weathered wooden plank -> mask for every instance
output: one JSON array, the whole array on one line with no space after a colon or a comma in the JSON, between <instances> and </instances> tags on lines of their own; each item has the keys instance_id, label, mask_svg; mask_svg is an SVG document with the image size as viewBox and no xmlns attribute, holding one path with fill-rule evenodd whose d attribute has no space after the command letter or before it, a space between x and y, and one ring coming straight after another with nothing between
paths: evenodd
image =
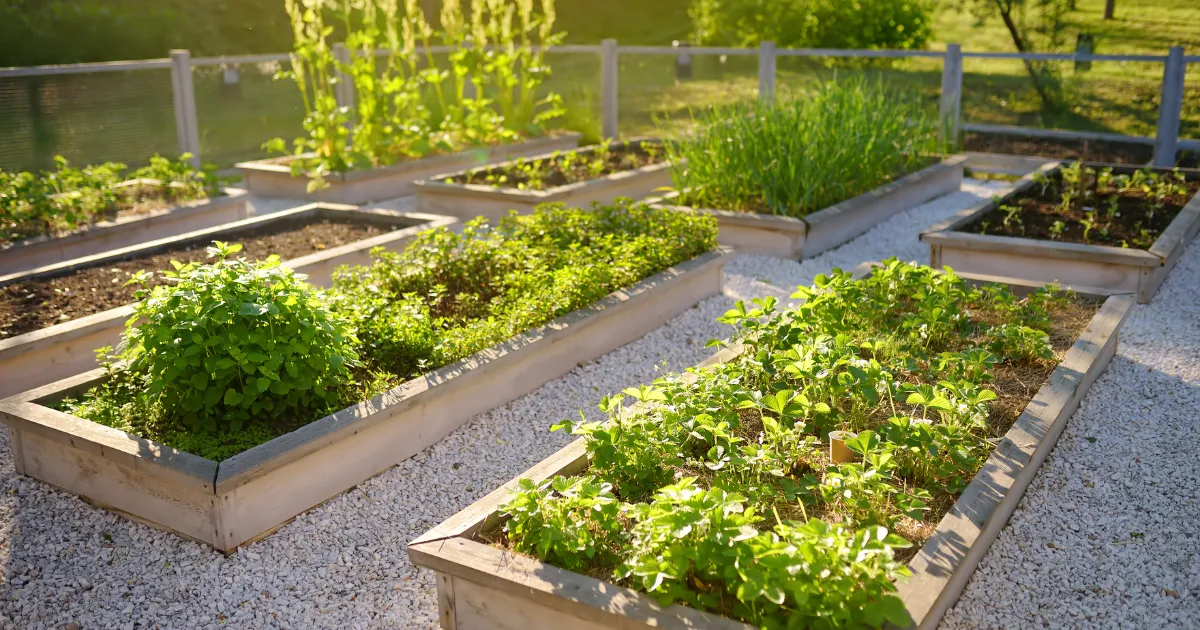
<instances>
[{"instance_id":1,"label":"weathered wooden plank","mask_svg":"<svg viewBox=\"0 0 1200 630\"><path fill-rule=\"evenodd\" d=\"M1022 256L1034 256L1061 261L1083 261L1115 264L1134 267L1157 267L1162 265L1161 258L1144 250L1101 245L1039 240L1017 237L978 234L965 232L943 231L922 233L921 240L947 248L985 252L1006 252Z\"/></svg>"},{"instance_id":2,"label":"weathered wooden plank","mask_svg":"<svg viewBox=\"0 0 1200 630\"><path fill-rule=\"evenodd\" d=\"M873 190L802 218L680 206L676 204L681 194L674 192L646 200L654 206L715 216L719 224L719 242L744 252L795 259L809 257L837 246L867 231L886 218L937 197L959 189L961 184L964 156L948 156L938 163Z\"/></svg>"},{"instance_id":3,"label":"weathered wooden plank","mask_svg":"<svg viewBox=\"0 0 1200 630\"><path fill-rule=\"evenodd\" d=\"M894 215L960 189L966 156L952 155L933 165L846 201L806 216L804 220L808 227L803 246L802 257L808 258L838 246L870 230L881 222Z\"/></svg>"},{"instance_id":4,"label":"weathered wooden plank","mask_svg":"<svg viewBox=\"0 0 1200 630\"><path fill-rule=\"evenodd\" d=\"M146 464L151 459L163 460L154 452L138 453L131 457L121 458L105 448L95 452L78 447L84 440L78 437L66 442L18 427L22 445L22 471L27 475L104 505L136 516L144 522L153 523L191 538L212 544L217 539L216 514L216 497L211 492L211 477L205 489L198 479L190 479L191 483L176 483L177 475L165 475L166 466ZM215 475L215 462L208 462L211 473ZM149 442L141 441L138 446L147 446Z\"/></svg>"},{"instance_id":5,"label":"weathered wooden plank","mask_svg":"<svg viewBox=\"0 0 1200 630\"><path fill-rule=\"evenodd\" d=\"M1057 159L1028 156L978 152L966 152L967 160L965 165L967 169L987 173L1022 176L1038 170L1050 163L1059 163Z\"/></svg>"},{"instance_id":6,"label":"weathered wooden plank","mask_svg":"<svg viewBox=\"0 0 1200 630\"><path fill-rule=\"evenodd\" d=\"M504 551L461 537L409 545L409 554L415 563L453 576L455 627L461 630L480 628L514 629L547 628L597 629L601 628L638 629L649 627L676 629L749 630L745 624L678 605L663 607L645 594L561 569L526 556ZM495 625L488 625L489 616Z\"/></svg>"},{"instance_id":7,"label":"weathered wooden plank","mask_svg":"<svg viewBox=\"0 0 1200 630\"><path fill-rule=\"evenodd\" d=\"M1013 255L1004 251L963 249L939 243L940 251L938 266L951 268L957 272L974 272L983 271L989 274L1011 277L1042 284L1058 283L1077 290L1088 292L1137 293L1141 280L1142 272L1151 268L1093 261L1071 260L1027 255Z\"/></svg>"}]
</instances>

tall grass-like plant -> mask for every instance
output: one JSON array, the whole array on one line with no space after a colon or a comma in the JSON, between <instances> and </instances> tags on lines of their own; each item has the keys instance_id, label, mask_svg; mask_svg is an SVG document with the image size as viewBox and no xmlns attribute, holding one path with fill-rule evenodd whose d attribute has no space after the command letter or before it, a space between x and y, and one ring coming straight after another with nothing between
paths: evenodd
<instances>
[{"instance_id":1,"label":"tall grass-like plant","mask_svg":"<svg viewBox=\"0 0 1200 630\"><path fill-rule=\"evenodd\" d=\"M294 140L291 153L315 155L292 163L295 172L310 172L319 188L324 174L388 165L407 158L507 142L544 133L546 124L564 114L561 97L554 94L539 98L537 90L549 72L544 59L544 48L561 42L562 35L553 31L556 15L552 0L471 0L465 12L460 2L444 2L439 21L442 29L439 33L427 22L419 0L285 0L295 39L291 70L280 74L295 81L301 93L306 113L304 124L306 136ZM349 59L338 59L333 48L334 27L325 21L331 15L344 34ZM342 81L351 81L355 95L355 108L339 106L336 94ZM440 44L450 47L447 64L439 65L432 48ZM267 142L268 151L290 152L281 137Z\"/></svg>"},{"instance_id":2,"label":"tall grass-like plant","mask_svg":"<svg viewBox=\"0 0 1200 630\"><path fill-rule=\"evenodd\" d=\"M842 82L830 81L776 102L746 102L694 112L692 133L678 135L666 145L671 157L674 186L683 193L682 202L692 206L800 217L863 193L926 164L929 154L940 151L937 116L916 95L861 78Z\"/></svg>"}]
</instances>

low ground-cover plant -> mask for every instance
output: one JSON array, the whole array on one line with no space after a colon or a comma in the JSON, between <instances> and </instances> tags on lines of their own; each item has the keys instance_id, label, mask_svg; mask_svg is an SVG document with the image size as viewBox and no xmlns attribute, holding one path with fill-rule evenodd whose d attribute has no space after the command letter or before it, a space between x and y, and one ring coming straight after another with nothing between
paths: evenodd
<instances>
[{"instance_id":1,"label":"low ground-cover plant","mask_svg":"<svg viewBox=\"0 0 1200 630\"><path fill-rule=\"evenodd\" d=\"M606 421L568 420L554 426L584 437L590 464L583 477L521 483L503 510L507 520L499 542L540 558L652 593L664 603L681 602L768 628L857 628L908 623L892 582L908 574L902 562L928 536L1024 406L1095 309L1050 288L1020 300L1004 287L971 288L955 275L891 260L860 281L838 270L793 294L805 302L782 309L772 297L740 303L720 319L738 330L728 344L743 344L742 352L728 362L667 377L604 399L599 406ZM852 432L846 444L856 455L855 461L832 463L826 446L832 431Z\"/></svg>"},{"instance_id":2,"label":"low ground-cover plant","mask_svg":"<svg viewBox=\"0 0 1200 630\"><path fill-rule=\"evenodd\" d=\"M448 364L587 305L609 293L716 247L716 226L714 220L622 202L588 211L544 205L528 216L509 216L493 226L477 218L458 233L444 228L421 233L402 254L376 249L372 266L339 269L332 290L314 289L272 257L258 263L234 257L239 248L218 243L211 251L213 263L181 265L167 276L170 283L146 292L127 325L119 351L101 351L109 379L77 400L64 401L64 411L219 461L399 384L408 378Z\"/></svg>"},{"instance_id":3,"label":"low ground-cover plant","mask_svg":"<svg viewBox=\"0 0 1200 630\"><path fill-rule=\"evenodd\" d=\"M857 79L828 82L799 94L773 102L746 102L694 112L694 129L666 144L675 188L681 192L680 204L699 207L800 217L868 191L884 183L929 164L929 156L940 151L936 119L917 95L890 88L878 82Z\"/></svg>"},{"instance_id":4,"label":"low ground-cover plant","mask_svg":"<svg viewBox=\"0 0 1200 630\"><path fill-rule=\"evenodd\" d=\"M518 0L512 4L489 0L471 0L465 15L462 2L443 2L438 32L428 23L419 0L360 0L352 3L333 0L285 0L285 8L292 21L295 42L291 70L280 74L295 81L303 99L306 114L303 125L307 135L294 140L291 152L281 137L265 144L269 151L297 155L291 166L294 174L309 173L311 190L325 185L324 174L389 165L401 160L512 141L545 133L547 124L564 114L558 94L540 95L539 88L549 72L544 49L561 41L563 34L554 32L555 0ZM334 26L325 23L325 13L333 15L350 53L349 59L336 59L332 44ZM339 105L336 94L341 82L352 82L356 105L352 108ZM449 46L451 51L444 62L431 52L434 45Z\"/></svg>"},{"instance_id":5,"label":"low ground-cover plant","mask_svg":"<svg viewBox=\"0 0 1200 630\"><path fill-rule=\"evenodd\" d=\"M998 205L996 209L967 226L966 230L980 233L1147 249L1151 246L1200 188L1200 180L1189 181L1179 169L1165 172L1142 168L1131 173L1114 173L1113 167L1097 167L1075 162L1063 166L1051 174L1037 173L1033 187L1027 192Z\"/></svg>"},{"instance_id":6,"label":"low ground-cover plant","mask_svg":"<svg viewBox=\"0 0 1200 630\"><path fill-rule=\"evenodd\" d=\"M541 190L599 178L615 173L632 170L666 161L666 152L658 141L634 141L614 144L606 140L595 146L572 151L557 151L546 157L517 159L510 164L496 167L483 167L444 179L446 183L479 184L502 188L515 188L519 190Z\"/></svg>"},{"instance_id":7,"label":"low ground-cover plant","mask_svg":"<svg viewBox=\"0 0 1200 630\"><path fill-rule=\"evenodd\" d=\"M620 199L613 205L586 211L554 205L541 206L530 216L506 217L493 227L480 218L470 222L458 233L446 229L423 232L402 253L375 252L376 263L336 273L333 286L354 304L352 315L363 339L363 358L402 379L425 370L447 364L590 303L614 291L715 247L715 223L692 216L658 210Z\"/></svg>"},{"instance_id":8,"label":"low ground-cover plant","mask_svg":"<svg viewBox=\"0 0 1200 630\"><path fill-rule=\"evenodd\" d=\"M176 162L155 154L148 166L127 173L126 165L112 162L80 168L71 167L65 158L56 156L56 170L36 173L0 171L0 244L35 236L63 233L114 216L117 212L137 209L147 204L172 203L218 196L224 181L215 174L215 167L194 168L190 163L191 154L184 154ZM145 182L134 186L116 186L127 179L155 179L159 184Z\"/></svg>"}]
</instances>

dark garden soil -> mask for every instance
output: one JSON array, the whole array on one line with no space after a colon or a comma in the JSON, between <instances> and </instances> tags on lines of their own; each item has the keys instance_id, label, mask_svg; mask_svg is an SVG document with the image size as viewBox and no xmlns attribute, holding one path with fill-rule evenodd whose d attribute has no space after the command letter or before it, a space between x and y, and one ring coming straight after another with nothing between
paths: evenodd
<instances>
[{"instance_id":1,"label":"dark garden soil","mask_svg":"<svg viewBox=\"0 0 1200 630\"><path fill-rule=\"evenodd\" d=\"M138 270L170 270L172 260L184 263L207 260L206 245L191 246L130 260L109 263L79 270L55 278L31 280L0 287L0 340L125 305L135 301L136 286L122 286ZM313 222L291 221L228 236L228 242L243 244L241 255L257 260L276 253L285 261L390 231L387 226L341 223L326 221ZM165 280L156 274L150 284L163 284Z\"/></svg>"},{"instance_id":2,"label":"dark garden soil","mask_svg":"<svg viewBox=\"0 0 1200 630\"><path fill-rule=\"evenodd\" d=\"M483 185L506 188L519 188L529 190L542 190L600 178L612 174L631 170L667 161L666 152L657 141L631 141L624 143L613 143L604 154L597 150L573 152L564 152L556 157L532 160L526 159L505 168L490 168L473 170L447 179L450 183Z\"/></svg>"},{"instance_id":3,"label":"dark garden soil","mask_svg":"<svg viewBox=\"0 0 1200 630\"><path fill-rule=\"evenodd\" d=\"M1152 158L1153 148L1147 145L1098 141L1066 140L999 134L966 133L964 141L964 151L1043 157L1118 164L1143 165L1149 163Z\"/></svg>"},{"instance_id":4,"label":"dark garden soil","mask_svg":"<svg viewBox=\"0 0 1200 630\"><path fill-rule=\"evenodd\" d=\"M1153 198L1139 190L1116 192L1103 191L1082 202L1077 201L1065 208L1055 186L1048 187L1044 194L1036 183L1032 190L1006 202L960 230L966 232L993 235L1148 249L1169 225L1188 202L1200 189L1200 180L1187 181L1188 193L1165 196L1162 208L1153 209ZM1110 221L1107 214L1108 200L1114 195L1118 196L1117 211ZM1059 235L1052 232L1056 222L1062 222L1063 228ZM1005 206L1020 210L1010 219ZM1081 220L1090 220L1093 225L1089 231Z\"/></svg>"}]
</instances>

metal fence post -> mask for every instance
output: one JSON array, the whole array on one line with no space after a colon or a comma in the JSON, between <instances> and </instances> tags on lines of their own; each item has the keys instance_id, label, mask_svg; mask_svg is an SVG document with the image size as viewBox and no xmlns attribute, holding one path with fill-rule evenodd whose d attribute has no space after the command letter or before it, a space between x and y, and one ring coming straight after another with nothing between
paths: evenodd
<instances>
[{"instance_id":1,"label":"metal fence post","mask_svg":"<svg viewBox=\"0 0 1200 630\"><path fill-rule=\"evenodd\" d=\"M192 153L192 165L199 167L201 163L197 115L190 55L189 50L170 50L172 83L179 153Z\"/></svg>"},{"instance_id":2,"label":"metal fence post","mask_svg":"<svg viewBox=\"0 0 1200 630\"><path fill-rule=\"evenodd\" d=\"M613 39L602 39L601 62L602 136L607 139L616 139L618 134L618 59L617 40Z\"/></svg>"},{"instance_id":3,"label":"metal fence post","mask_svg":"<svg viewBox=\"0 0 1200 630\"><path fill-rule=\"evenodd\" d=\"M349 67L351 63L351 53L342 42L336 42L333 47L333 53L335 60L342 66L336 69L337 84L335 88L335 98L339 107L346 108L352 118L355 110L355 93L352 78L343 68Z\"/></svg>"},{"instance_id":4,"label":"metal fence post","mask_svg":"<svg viewBox=\"0 0 1200 630\"><path fill-rule=\"evenodd\" d=\"M962 54L960 45L955 43L947 44L947 48L944 58L940 104L940 118L942 126L943 139L949 146L957 146L960 138L961 120L961 106L963 75Z\"/></svg>"},{"instance_id":5,"label":"metal fence post","mask_svg":"<svg viewBox=\"0 0 1200 630\"><path fill-rule=\"evenodd\" d=\"M1183 48L1179 46L1172 46L1169 51L1164 67L1162 86L1160 93L1161 99L1158 118L1152 165L1158 167L1171 167L1175 165L1178 144L1186 68Z\"/></svg>"},{"instance_id":6,"label":"metal fence post","mask_svg":"<svg viewBox=\"0 0 1200 630\"><path fill-rule=\"evenodd\" d=\"M775 100L776 74L776 60L775 43L771 41L765 41L760 43L758 58L758 75L759 81L758 96L761 101L771 101Z\"/></svg>"},{"instance_id":7,"label":"metal fence post","mask_svg":"<svg viewBox=\"0 0 1200 630\"><path fill-rule=\"evenodd\" d=\"M690 44L686 41L674 40L671 46L678 51L676 58L675 69L675 77L677 81L689 80L693 77L692 64L692 58L688 50Z\"/></svg>"}]
</instances>

